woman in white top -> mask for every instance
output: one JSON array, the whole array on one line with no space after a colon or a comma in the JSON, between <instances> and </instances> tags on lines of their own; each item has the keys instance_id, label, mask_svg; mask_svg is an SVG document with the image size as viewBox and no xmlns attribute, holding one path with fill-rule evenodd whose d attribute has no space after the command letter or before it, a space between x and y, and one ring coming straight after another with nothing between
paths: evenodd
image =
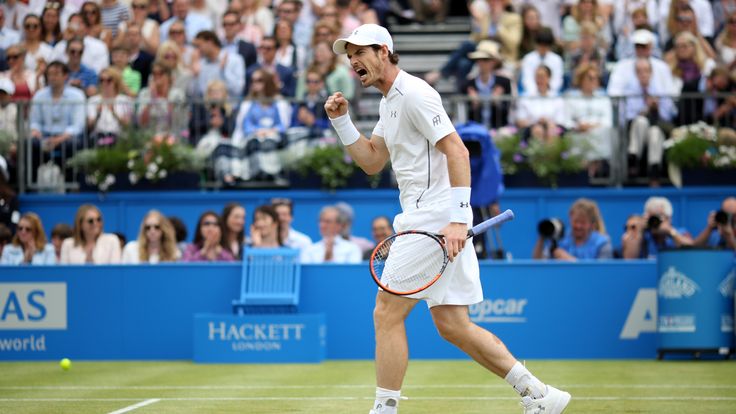
<instances>
[{"instance_id":1,"label":"woman in white top","mask_svg":"<svg viewBox=\"0 0 736 414\"><path fill-rule=\"evenodd\" d=\"M126 95L121 93L122 87L122 76L116 68L109 67L102 70L99 77L100 93L91 97L87 103L87 122L91 135L98 145L112 145L125 128L129 125L132 118L133 108L133 100Z\"/></svg>"},{"instance_id":2,"label":"woman in white top","mask_svg":"<svg viewBox=\"0 0 736 414\"><path fill-rule=\"evenodd\" d=\"M731 68L736 68L736 12L730 14L726 19L724 28L720 34L717 37L715 41L715 47L718 59L722 63Z\"/></svg>"},{"instance_id":3,"label":"woman in white top","mask_svg":"<svg viewBox=\"0 0 736 414\"><path fill-rule=\"evenodd\" d=\"M23 23L23 40L22 45L25 52L25 65L30 70L40 74L44 72L46 64L50 62L53 54L53 47L42 41L41 34L41 19L36 14L29 14L25 16Z\"/></svg>"},{"instance_id":4,"label":"woman in white top","mask_svg":"<svg viewBox=\"0 0 736 414\"><path fill-rule=\"evenodd\" d=\"M565 122L565 106L563 100L550 92L550 86L551 72L550 68L544 65L539 65L535 72L535 81L538 92L525 95L519 99L516 118L517 127L524 131L525 138L530 137L547 141L559 137L562 132L562 126Z\"/></svg>"},{"instance_id":5,"label":"woman in white top","mask_svg":"<svg viewBox=\"0 0 736 414\"><path fill-rule=\"evenodd\" d=\"M121 255L121 248L119 238L113 234L103 233L103 223L102 214L96 206L89 204L83 204L77 209L73 230L73 236L64 240L62 244L60 264L115 264L120 263Z\"/></svg>"},{"instance_id":6,"label":"woman in white top","mask_svg":"<svg viewBox=\"0 0 736 414\"><path fill-rule=\"evenodd\" d=\"M129 241L123 250L122 259L122 263L127 264L138 264L143 263L156 264L162 262L174 262L180 260L180 253L176 243L174 228L166 217L157 210L150 210L144 218L141 224L137 240Z\"/></svg>"},{"instance_id":7,"label":"woman in white top","mask_svg":"<svg viewBox=\"0 0 736 414\"><path fill-rule=\"evenodd\" d=\"M155 55L160 43L160 35L158 22L148 17L150 5L149 0L132 0L131 5L132 12L131 19L127 22L122 22L119 24L117 42L122 41L129 24L133 23L139 26L141 31L142 43L141 49L151 54Z\"/></svg>"},{"instance_id":8,"label":"woman in white top","mask_svg":"<svg viewBox=\"0 0 736 414\"><path fill-rule=\"evenodd\" d=\"M26 213L20 219L17 226L15 235L11 243L4 247L0 260L0 264L5 265L51 265L56 264L56 258L53 245L47 243L47 239L43 227L42 223L38 215L34 213Z\"/></svg>"}]
</instances>

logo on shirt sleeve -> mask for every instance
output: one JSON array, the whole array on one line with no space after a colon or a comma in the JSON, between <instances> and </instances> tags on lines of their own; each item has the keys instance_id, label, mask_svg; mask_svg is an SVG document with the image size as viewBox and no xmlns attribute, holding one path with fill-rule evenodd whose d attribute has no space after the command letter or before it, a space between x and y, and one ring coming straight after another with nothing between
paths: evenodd
<instances>
[{"instance_id":1,"label":"logo on shirt sleeve","mask_svg":"<svg viewBox=\"0 0 736 414\"><path fill-rule=\"evenodd\" d=\"M436 115L436 116L432 118L432 122L435 127L440 125L441 123L441 117L440 115Z\"/></svg>"}]
</instances>

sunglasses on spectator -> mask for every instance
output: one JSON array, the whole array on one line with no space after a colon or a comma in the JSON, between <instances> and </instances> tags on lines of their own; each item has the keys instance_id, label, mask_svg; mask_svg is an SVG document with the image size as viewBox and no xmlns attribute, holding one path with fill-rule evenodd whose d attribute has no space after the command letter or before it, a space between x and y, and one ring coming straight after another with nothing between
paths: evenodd
<instances>
[{"instance_id":1,"label":"sunglasses on spectator","mask_svg":"<svg viewBox=\"0 0 736 414\"><path fill-rule=\"evenodd\" d=\"M321 83L321 80L319 79L307 79L306 82L310 84L316 84Z\"/></svg>"},{"instance_id":2,"label":"sunglasses on spectator","mask_svg":"<svg viewBox=\"0 0 736 414\"><path fill-rule=\"evenodd\" d=\"M184 34L184 30L170 30L169 33L171 35L177 35Z\"/></svg>"},{"instance_id":3,"label":"sunglasses on spectator","mask_svg":"<svg viewBox=\"0 0 736 414\"><path fill-rule=\"evenodd\" d=\"M238 24L238 22L236 21L224 21L223 24L223 26L234 26Z\"/></svg>"},{"instance_id":4,"label":"sunglasses on spectator","mask_svg":"<svg viewBox=\"0 0 736 414\"><path fill-rule=\"evenodd\" d=\"M113 81L113 79L109 77L101 77L100 80L101 83L112 83Z\"/></svg>"},{"instance_id":5,"label":"sunglasses on spectator","mask_svg":"<svg viewBox=\"0 0 736 414\"><path fill-rule=\"evenodd\" d=\"M88 9L81 12L84 14L96 14L99 12L95 9Z\"/></svg>"},{"instance_id":6,"label":"sunglasses on spectator","mask_svg":"<svg viewBox=\"0 0 736 414\"><path fill-rule=\"evenodd\" d=\"M148 231L153 229L158 230L162 229L161 228L159 224L151 224L149 225L145 225L144 227L145 231Z\"/></svg>"},{"instance_id":7,"label":"sunglasses on spectator","mask_svg":"<svg viewBox=\"0 0 736 414\"><path fill-rule=\"evenodd\" d=\"M100 223L102 222L102 218L101 217L98 217L94 218L90 218L85 221L89 224Z\"/></svg>"},{"instance_id":8,"label":"sunglasses on spectator","mask_svg":"<svg viewBox=\"0 0 736 414\"><path fill-rule=\"evenodd\" d=\"M634 224L629 224L631 225L625 225L624 228L625 232L627 230L635 230L639 227L638 226Z\"/></svg>"},{"instance_id":9,"label":"sunglasses on spectator","mask_svg":"<svg viewBox=\"0 0 736 414\"><path fill-rule=\"evenodd\" d=\"M207 220L209 221L203 221L202 224L203 227L208 226L218 226L218 225L217 221L211 221Z\"/></svg>"},{"instance_id":10,"label":"sunglasses on spectator","mask_svg":"<svg viewBox=\"0 0 736 414\"><path fill-rule=\"evenodd\" d=\"M273 46L264 46L262 45L258 47L258 49L265 50L273 50L276 48Z\"/></svg>"},{"instance_id":11,"label":"sunglasses on spectator","mask_svg":"<svg viewBox=\"0 0 736 414\"><path fill-rule=\"evenodd\" d=\"M22 55L20 54L9 54L7 55L6 56L6 60L10 61L18 58Z\"/></svg>"},{"instance_id":12,"label":"sunglasses on spectator","mask_svg":"<svg viewBox=\"0 0 736 414\"><path fill-rule=\"evenodd\" d=\"M68 52L71 55L81 55L83 52L83 50L81 49L69 49Z\"/></svg>"},{"instance_id":13,"label":"sunglasses on spectator","mask_svg":"<svg viewBox=\"0 0 736 414\"><path fill-rule=\"evenodd\" d=\"M28 226L19 226L17 227L17 231L18 233L25 232L29 232L29 233L33 231L32 227Z\"/></svg>"},{"instance_id":14,"label":"sunglasses on spectator","mask_svg":"<svg viewBox=\"0 0 736 414\"><path fill-rule=\"evenodd\" d=\"M27 30L34 30L39 28L39 24L25 24L24 27Z\"/></svg>"},{"instance_id":15,"label":"sunglasses on spectator","mask_svg":"<svg viewBox=\"0 0 736 414\"><path fill-rule=\"evenodd\" d=\"M252 78L252 82L255 83L261 83L265 81L261 78Z\"/></svg>"},{"instance_id":16,"label":"sunglasses on spectator","mask_svg":"<svg viewBox=\"0 0 736 414\"><path fill-rule=\"evenodd\" d=\"M132 8L137 9L147 9L148 7L148 5L146 4L134 4L133 3Z\"/></svg>"}]
</instances>

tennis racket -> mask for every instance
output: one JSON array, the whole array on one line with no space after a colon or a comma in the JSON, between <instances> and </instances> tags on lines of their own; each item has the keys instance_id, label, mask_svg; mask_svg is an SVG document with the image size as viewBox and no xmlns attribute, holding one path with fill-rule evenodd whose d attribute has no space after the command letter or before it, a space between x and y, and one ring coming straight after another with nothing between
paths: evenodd
<instances>
[{"instance_id":1,"label":"tennis racket","mask_svg":"<svg viewBox=\"0 0 736 414\"><path fill-rule=\"evenodd\" d=\"M419 230L410 230L395 234L382 241L374 248L370 260L370 271L373 278L380 288L390 293L398 295L410 295L426 289L435 283L441 276L448 264L449 258L443 235ZM514 214L512 210L508 210L483 222L468 230L467 239L473 237L514 218Z\"/></svg>"}]
</instances>

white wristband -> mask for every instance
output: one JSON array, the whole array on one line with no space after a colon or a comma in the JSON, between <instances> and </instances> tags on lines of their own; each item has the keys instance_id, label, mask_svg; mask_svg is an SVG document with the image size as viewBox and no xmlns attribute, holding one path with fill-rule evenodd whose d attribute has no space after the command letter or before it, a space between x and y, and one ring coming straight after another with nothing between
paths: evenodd
<instances>
[{"instance_id":1,"label":"white wristband","mask_svg":"<svg viewBox=\"0 0 736 414\"><path fill-rule=\"evenodd\" d=\"M336 118L329 118L340 139L345 146L348 146L356 142L360 137L360 133L352 122L348 112L345 114Z\"/></svg>"},{"instance_id":2,"label":"white wristband","mask_svg":"<svg viewBox=\"0 0 736 414\"><path fill-rule=\"evenodd\" d=\"M471 188L469 187L451 187L451 194L450 222L457 223L468 223L469 219L470 202Z\"/></svg>"}]
</instances>

